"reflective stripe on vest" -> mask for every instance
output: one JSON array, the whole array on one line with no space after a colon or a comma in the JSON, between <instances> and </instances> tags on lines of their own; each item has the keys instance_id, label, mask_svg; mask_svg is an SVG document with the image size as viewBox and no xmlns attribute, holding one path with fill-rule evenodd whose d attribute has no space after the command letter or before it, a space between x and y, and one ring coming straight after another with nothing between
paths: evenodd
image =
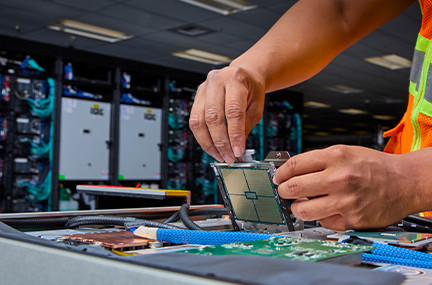
<instances>
[{"instance_id":1,"label":"reflective stripe on vest","mask_svg":"<svg viewBox=\"0 0 432 285\"><path fill-rule=\"evenodd\" d=\"M428 116L432 117L432 69L430 65L432 61L432 46L431 41L423 37L419 33L415 49L412 66L410 74L410 82L409 91L414 97L414 107L411 114L411 121L413 126L414 134L411 151L413 151L420 149L422 138L422 130L419 124L418 116L420 112Z\"/></svg>"}]
</instances>

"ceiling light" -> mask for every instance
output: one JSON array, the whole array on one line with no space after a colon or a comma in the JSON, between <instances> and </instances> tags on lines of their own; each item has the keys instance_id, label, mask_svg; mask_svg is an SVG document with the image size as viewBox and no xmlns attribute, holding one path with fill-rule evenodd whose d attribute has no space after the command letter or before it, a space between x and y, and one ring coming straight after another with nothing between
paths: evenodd
<instances>
[{"instance_id":1,"label":"ceiling light","mask_svg":"<svg viewBox=\"0 0 432 285\"><path fill-rule=\"evenodd\" d=\"M341 132L345 132L349 130L345 128L336 127L336 128L329 129L332 131Z\"/></svg>"},{"instance_id":2,"label":"ceiling light","mask_svg":"<svg viewBox=\"0 0 432 285\"><path fill-rule=\"evenodd\" d=\"M346 114L354 115L367 114L367 112L362 110L350 108L348 109L339 109L338 112Z\"/></svg>"},{"instance_id":3,"label":"ceiling light","mask_svg":"<svg viewBox=\"0 0 432 285\"><path fill-rule=\"evenodd\" d=\"M326 89L332 91L341 93L346 94L360 93L364 91L363 90L351 87L344 85L336 85L332 86L328 86L324 87Z\"/></svg>"},{"instance_id":4,"label":"ceiling light","mask_svg":"<svg viewBox=\"0 0 432 285\"><path fill-rule=\"evenodd\" d=\"M178 0L204 9L224 15L228 15L257 8L258 6L243 0Z\"/></svg>"},{"instance_id":5,"label":"ceiling light","mask_svg":"<svg viewBox=\"0 0 432 285\"><path fill-rule=\"evenodd\" d=\"M327 108L331 107L331 105L323 103L312 101L308 101L304 103L304 107L317 108Z\"/></svg>"},{"instance_id":6,"label":"ceiling light","mask_svg":"<svg viewBox=\"0 0 432 285\"><path fill-rule=\"evenodd\" d=\"M375 57L365 58L365 61L369 62L373 64L377 65L393 70L407 68L411 67L412 63L412 61L394 54L390 54L392 55L387 55L379 57Z\"/></svg>"},{"instance_id":7,"label":"ceiling light","mask_svg":"<svg viewBox=\"0 0 432 285\"><path fill-rule=\"evenodd\" d=\"M304 125L303 128L315 129L319 127L315 125Z\"/></svg>"},{"instance_id":8,"label":"ceiling light","mask_svg":"<svg viewBox=\"0 0 432 285\"><path fill-rule=\"evenodd\" d=\"M206 63L219 65L220 64L228 63L234 60L228 57L212 53L199 50L195 49L189 49L189 50L178 52L173 53L174 56L180 57L188 59Z\"/></svg>"},{"instance_id":9,"label":"ceiling light","mask_svg":"<svg viewBox=\"0 0 432 285\"><path fill-rule=\"evenodd\" d=\"M327 132L315 132L314 134L318 136L328 136L331 134Z\"/></svg>"},{"instance_id":10,"label":"ceiling light","mask_svg":"<svg viewBox=\"0 0 432 285\"><path fill-rule=\"evenodd\" d=\"M376 115L372 116L372 118L380 120L392 120L396 119L396 117L388 115Z\"/></svg>"},{"instance_id":11,"label":"ceiling light","mask_svg":"<svg viewBox=\"0 0 432 285\"><path fill-rule=\"evenodd\" d=\"M116 31L107 29L78 22L69 20L62 20L54 24L48 25L48 28L54 30L76 35L87 37L103 41L111 42L112 43L128 39L134 37L131 35Z\"/></svg>"}]
</instances>

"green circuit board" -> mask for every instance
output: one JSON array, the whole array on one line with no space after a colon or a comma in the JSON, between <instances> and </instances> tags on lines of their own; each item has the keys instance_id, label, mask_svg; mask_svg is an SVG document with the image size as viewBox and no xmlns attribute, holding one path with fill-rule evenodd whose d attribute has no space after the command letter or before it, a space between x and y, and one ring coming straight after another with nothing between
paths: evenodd
<instances>
[{"instance_id":1,"label":"green circuit board","mask_svg":"<svg viewBox=\"0 0 432 285\"><path fill-rule=\"evenodd\" d=\"M309 262L315 262L350 254L368 252L376 248L370 246L354 245L350 244L316 240L299 238L283 237L279 238L271 238L267 240L263 240L246 242L240 242L215 246L208 246L192 250L182 251L184 253L208 255L248 255L272 257Z\"/></svg>"}]
</instances>

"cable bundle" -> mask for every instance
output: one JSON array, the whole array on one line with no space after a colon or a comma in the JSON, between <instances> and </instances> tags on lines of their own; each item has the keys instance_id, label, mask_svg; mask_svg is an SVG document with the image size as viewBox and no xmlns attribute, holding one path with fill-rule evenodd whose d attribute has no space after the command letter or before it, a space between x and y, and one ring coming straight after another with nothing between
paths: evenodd
<instances>
[{"instance_id":1,"label":"cable bundle","mask_svg":"<svg viewBox=\"0 0 432 285\"><path fill-rule=\"evenodd\" d=\"M27 191L30 194L25 197L28 201L33 202L40 202L49 198L51 193L52 183L52 173L50 169L45 179L41 184L37 185L34 184L29 182L19 181L16 182L16 186L21 187L25 187Z\"/></svg>"},{"instance_id":2,"label":"cable bundle","mask_svg":"<svg viewBox=\"0 0 432 285\"><path fill-rule=\"evenodd\" d=\"M371 254L365 253L363 255L363 260L372 262L387 263L408 266L424 268L432 269L432 255L425 253L416 251L383 244L377 243L375 242L371 245L377 249L373 250Z\"/></svg>"},{"instance_id":3,"label":"cable bundle","mask_svg":"<svg viewBox=\"0 0 432 285\"><path fill-rule=\"evenodd\" d=\"M185 153L185 149L181 148L168 147L168 159L172 162L178 162L184 157Z\"/></svg>"}]
</instances>

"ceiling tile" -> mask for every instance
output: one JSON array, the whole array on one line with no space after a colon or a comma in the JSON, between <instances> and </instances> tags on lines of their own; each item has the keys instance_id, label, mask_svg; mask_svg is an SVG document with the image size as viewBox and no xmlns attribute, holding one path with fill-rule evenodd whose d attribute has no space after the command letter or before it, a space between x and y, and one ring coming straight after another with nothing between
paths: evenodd
<instances>
[{"instance_id":1,"label":"ceiling tile","mask_svg":"<svg viewBox=\"0 0 432 285\"><path fill-rule=\"evenodd\" d=\"M409 39L409 42L415 42L421 26L421 22L413 19L409 16L402 14L389 22L379 29L387 33L392 34L400 38L405 39Z\"/></svg>"},{"instance_id":2,"label":"ceiling tile","mask_svg":"<svg viewBox=\"0 0 432 285\"><path fill-rule=\"evenodd\" d=\"M158 14L163 15L183 21L188 22L195 22L209 19L217 17L220 17L220 15L216 13L181 2L177 0L135 0L127 3L127 4L138 8L144 10L153 12Z\"/></svg>"},{"instance_id":3,"label":"ceiling tile","mask_svg":"<svg viewBox=\"0 0 432 285\"><path fill-rule=\"evenodd\" d=\"M52 20L44 16L38 14L11 8L2 8L0 11L0 31L2 34L14 36L17 35L16 26L20 26L20 34L24 34L28 32L50 24Z\"/></svg>"},{"instance_id":4,"label":"ceiling tile","mask_svg":"<svg viewBox=\"0 0 432 285\"><path fill-rule=\"evenodd\" d=\"M211 70L214 68L218 68L217 66L213 67L212 65L207 64L193 61L172 56L166 56L168 57L164 57L152 59L146 59L145 62L158 65L190 71L200 73L206 74Z\"/></svg>"},{"instance_id":5,"label":"ceiling tile","mask_svg":"<svg viewBox=\"0 0 432 285\"><path fill-rule=\"evenodd\" d=\"M200 22L199 25L206 27L229 34L234 35L242 39L247 39L256 41L260 39L267 31L267 29L260 28L231 18L225 17L226 18L221 18Z\"/></svg>"},{"instance_id":6,"label":"ceiling tile","mask_svg":"<svg viewBox=\"0 0 432 285\"><path fill-rule=\"evenodd\" d=\"M225 46L234 48L235 49L245 51L247 50L255 44L255 42L253 41L238 41L240 42L230 43L225 44Z\"/></svg>"},{"instance_id":7,"label":"ceiling tile","mask_svg":"<svg viewBox=\"0 0 432 285\"><path fill-rule=\"evenodd\" d=\"M185 22L177 20L172 18L161 16L152 12L147 12L125 4L118 4L101 10L100 13L109 17L113 17L124 21L133 23L143 27L150 27L156 29L167 29L171 28L185 24Z\"/></svg>"},{"instance_id":8,"label":"ceiling tile","mask_svg":"<svg viewBox=\"0 0 432 285\"><path fill-rule=\"evenodd\" d=\"M212 33L197 37L197 39L202 40L200 41L208 42L213 44L226 45L234 43L238 43L240 41L238 37L222 32L216 32Z\"/></svg>"},{"instance_id":9,"label":"ceiling tile","mask_svg":"<svg viewBox=\"0 0 432 285\"><path fill-rule=\"evenodd\" d=\"M378 29L365 37L365 38L361 40L362 44L363 44L369 47L372 47L382 52L382 55L391 54L395 54L409 59L412 58L413 53L415 44L415 39L407 39L403 40L395 37L390 34Z\"/></svg>"},{"instance_id":10,"label":"ceiling tile","mask_svg":"<svg viewBox=\"0 0 432 285\"><path fill-rule=\"evenodd\" d=\"M146 59L152 59L157 58L163 56L160 54L148 51L141 49L137 49L123 46L119 46L115 44L108 44L100 47L86 49L89 51L117 57L124 58L142 62Z\"/></svg>"},{"instance_id":11,"label":"ceiling tile","mask_svg":"<svg viewBox=\"0 0 432 285\"><path fill-rule=\"evenodd\" d=\"M88 24L98 26L105 28L114 30L125 33L131 34L135 36L147 34L155 31L156 30L145 25L141 25L123 21L118 19L114 19L113 17L99 14L95 13L90 13L76 18L74 20L82 22Z\"/></svg>"},{"instance_id":12,"label":"ceiling tile","mask_svg":"<svg viewBox=\"0 0 432 285\"><path fill-rule=\"evenodd\" d=\"M151 41L159 42L160 43L171 44L175 46L181 47L183 49L195 48L200 49L204 49L209 46L211 46L211 44L203 42L195 38L193 38L168 31L162 31L155 33L151 34L141 37L142 38Z\"/></svg>"},{"instance_id":13,"label":"ceiling tile","mask_svg":"<svg viewBox=\"0 0 432 285\"><path fill-rule=\"evenodd\" d=\"M74 36L64 33L47 29L42 29L27 34L21 37L22 38L39 42L43 42L61 46L66 47L73 47L78 49L82 49L102 44L106 42L96 40L78 36Z\"/></svg>"},{"instance_id":14,"label":"ceiling tile","mask_svg":"<svg viewBox=\"0 0 432 285\"><path fill-rule=\"evenodd\" d=\"M90 11L94 11L103 8L103 7L117 3L120 0L90 0L92 1L84 0L72 0L74 1L68 0L52 0L53 2L61 4L70 7L78 8L83 10Z\"/></svg>"},{"instance_id":15,"label":"ceiling tile","mask_svg":"<svg viewBox=\"0 0 432 285\"><path fill-rule=\"evenodd\" d=\"M267 8L277 13L282 14L283 14L291 8L297 1L298 0L290 0L286 1L282 1L281 3L269 5L268 4Z\"/></svg>"},{"instance_id":16,"label":"ceiling tile","mask_svg":"<svg viewBox=\"0 0 432 285\"><path fill-rule=\"evenodd\" d=\"M31 0L33 1L25 0L2 0L1 3L2 7L11 7L17 9L21 12L25 11L37 15L42 16L42 15L47 17L47 21L54 21L59 18L66 18L78 15L83 13L85 11L82 9L66 7L55 3L48 2L43 0Z\"/></svg>"},{"instance_id":17,"label":"ceiling tile","mask_svg":"<svg viewBox=\"0 0 432 285\"><path fill-rule=\"evenodd\" d=\"M254 9L249 11L245 11L245 12L232 15L231 18L239 20L243 22L251 24L251 25L263 28L267 30L271 28L277 21L280 17L280 14L274 12L263 8L257 8L259 9Z\"/></svg>"},{"instance_id":18,"label":"ceiling tile","mask_svg":"<svg viewBox=\"0 0 432 285\"><path fill-rule=\"evenodd\" d=\"M130 47L138 49L141 49L153 52L157 52L163 54L167 54L171 55L171 53L181 50L183 48L178 46L161 42L157 42L152 40L141 38L131 38L133 39L123 41L118 43L117 44L117 45Z\"/></svg>"}]
</instances>

